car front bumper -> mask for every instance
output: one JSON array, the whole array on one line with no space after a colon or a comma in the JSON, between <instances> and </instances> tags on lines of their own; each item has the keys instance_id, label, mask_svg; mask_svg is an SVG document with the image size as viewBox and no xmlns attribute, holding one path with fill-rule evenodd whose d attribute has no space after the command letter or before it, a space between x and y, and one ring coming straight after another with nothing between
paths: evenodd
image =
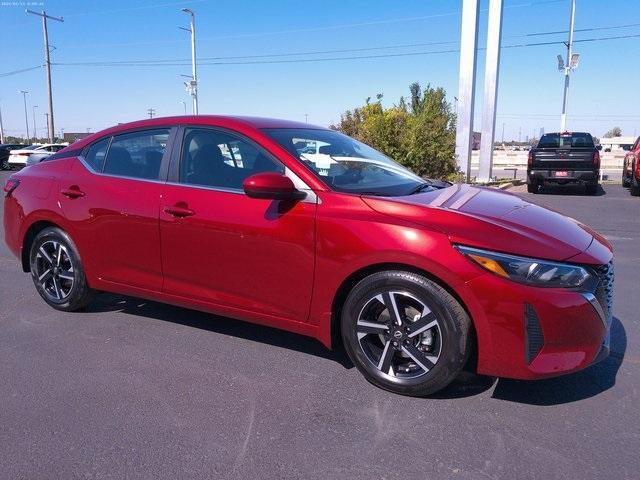
<instances>
[{"instance_id":1,"label":"car front bumper","mask_svg":"<svg viewBox=\"0 0 640 480\"><path fill-rule=\"evenodd\" d=\"M529 182L546 183L581 183L588 184L597 183L599 178L599 171L591 170L557 170L535 169L528 171L528 178ZM558 176L558 172L565 172L567 176Z\"/></svg>"},{"instance_id":2,"label":"car front bumper","mask_svg":"<svg viewBox=\"0 0 640 480\"><path fill-rule=\"evenodd\" d=\"M538 379L556 376L580 370L608 357L612 316L611 311L611 297L613 285L613 268L610 264L597 267L593 270L599 278L598 286L594 291L582 292L553 288L532 287L516 283L488 273L472 280L467 284L482 307L483 312L481 320L475 316L478 339L478 373L517 379Z\"/></svg>"}]
</instances>

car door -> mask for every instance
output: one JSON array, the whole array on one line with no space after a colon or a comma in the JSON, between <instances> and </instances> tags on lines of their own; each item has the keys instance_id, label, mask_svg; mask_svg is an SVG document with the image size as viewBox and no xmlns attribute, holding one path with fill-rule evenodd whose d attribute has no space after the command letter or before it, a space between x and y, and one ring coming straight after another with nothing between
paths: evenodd
<instances>
[{"instance_id":1,"label":"car door","mask_svg":"<svg viewBox=\"0 0 640 480\"><path fill-rule=\"evenodd\" d=\"M273 156L255 142L237 133L216 128L188 127L182 133L182 148L174 150L170 179L163 191L160 215L160 225L165 293L230 308L234 311L254 312L260 315L283 318L296 321L306 321L309 309L313 281L316 197L310 190L306 199L294 203L250 198L242 191L242 180L255 173L273 171L295 175ZM302 181L295 176L294 183Z\"/></svg>"},{"instance_id":2,"label":"car door","mask_svg":"<svg viewBox=\"0 0 640 480\"><path fill-rule=\"evenodd\" d=\"M68 174L60 180L60 202L65 215L75 225L78 246L88 269L102 281L148 290L160 292L162 285L161 254L158 222L159 203L168 162L167 145L172 131L168 128L154 128L145 130L129 132L101 139L88 146ZM164 157L167 161L162 168Z\"/></svg>"}]
</instances>

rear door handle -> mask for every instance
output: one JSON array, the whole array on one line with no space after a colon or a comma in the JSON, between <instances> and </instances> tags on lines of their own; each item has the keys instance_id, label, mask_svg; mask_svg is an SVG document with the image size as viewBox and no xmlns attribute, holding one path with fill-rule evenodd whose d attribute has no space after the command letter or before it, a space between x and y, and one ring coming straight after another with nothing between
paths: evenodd
<instances>
[{"instance_id":1,"label":"rear door handle","mask_svg":"<svg viewBox=\"0 0 640 480\"><path fill-rule=\"evenodd\" d=\"M195 215L195 211L190 209L185 206L176 205L174 206L168 206L164 208L164 212L168 214L178 218L182 218Z\"/></svg>"},{"instance_id":2,"label":"rear door handle","mask_svg":"<svg viewBox=\"0 0 640 480\"><path fill-rule=\"evenodd\" d=\"M71 199L79 198L85 196L85 193L79 189L80 188L74 185L75 186L68 187L70 188L60 190L60 193L65 196Z\"/></svg>"}]
</instances>

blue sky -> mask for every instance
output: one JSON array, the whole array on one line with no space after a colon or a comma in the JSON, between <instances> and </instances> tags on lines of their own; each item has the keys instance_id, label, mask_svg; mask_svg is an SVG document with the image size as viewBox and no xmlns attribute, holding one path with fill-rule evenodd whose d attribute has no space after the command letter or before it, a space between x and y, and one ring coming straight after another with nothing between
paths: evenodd
<instances>
[{"instance_id":1,"label":"blue sky","mask_svg":"<svg viewBox=\"0 0 640 480\"><path fill-rule=\"evenodd\" d=\"M65 18L64 23L49 22L50 41L56 48L52 55L53 67L54 103L57 131L94 131L118 123L145 117L148 108L153 107L160 116L183 113L181 101L190 102L179 75L191 73L189 65L174 65L190 58L189 35L177 26L188 26L188 17L179 9L190 6L197 14L198 58L251 56L384 47L391 48L307 55L217 60L227 62L308 59L456 50L460 35L461 0L253 0L61 1L52 0L23 2L16 0L0 2L1 74L42 64L43 53L40 19L24 14L25 5ZM305 120L322 126L339 120L341 111L361 105L366 97L382 92L386 103L395 103L413 81L444 87L452 101L458 89L458 53L452 52L378 58L309 62L209 65L200 62L200 113L246 114ZM638 59L640 37L577 43L574 49L581 54L581 62L571 81L569 128L600 134L618 124L626 135L640 134L640 64ZM502 48L496 136L500 140L504 122L506 139L536 135L542 126L548 131L558 130L563 79L556 69L556 55L565 51L559 44L524 48ZM533 33L568 30L569 0L504 0L503 45L566 40L566 33L529 37ZM576 33L576 40L640 34L639 2L635 0L577 0L576 29L601 29ZM38 105L36 122L41 135L44 130L46 105L45 73L43 68L0 78L0 101L6 134L21 134L25 131L21 90L28 90L30 130L32 105ZM134 60L177 60L173 64L158 66L98 66L61 64L129 61ZM480 129L484 51L479 51L475 130ZM488 0L483 0L479 46L484 46ZM432 44L398 48L398 44Z\"/></svg>"}]
</instances>

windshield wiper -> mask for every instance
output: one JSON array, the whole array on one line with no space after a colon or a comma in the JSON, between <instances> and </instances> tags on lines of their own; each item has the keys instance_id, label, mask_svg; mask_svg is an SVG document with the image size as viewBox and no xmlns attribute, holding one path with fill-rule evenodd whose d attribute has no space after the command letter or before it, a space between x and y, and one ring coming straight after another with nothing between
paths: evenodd
<instances>
[{"instance_id":1,"label":"windshield wiper","mask_svg":"<svg viewBox=\"0 0 640 480\"><path fill-rule=\"evenodd\" d=\"M420 184L407 194L412 195L426 191L430 191L435 190L446 188L452 185L450 182L438 180L423 179L424 183Z\"/></svg>"}]
</instances>

